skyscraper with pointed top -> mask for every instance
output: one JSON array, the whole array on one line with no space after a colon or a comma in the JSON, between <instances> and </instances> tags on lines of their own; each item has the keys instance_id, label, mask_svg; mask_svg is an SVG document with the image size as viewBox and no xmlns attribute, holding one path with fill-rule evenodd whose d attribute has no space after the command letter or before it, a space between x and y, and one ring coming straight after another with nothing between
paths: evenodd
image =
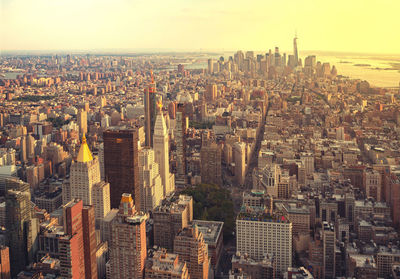
<instances>
[{"instance_id":1,"label":"skyscraper with pointed top","mask_svg":"<svg viewBox=\"0 0 400 279\"><path fill-rule=\"evenodd\" d=\"M145 120L145 145L148 147L152 147L153 141L154 126L155 124L157 107L156 94L156 89L152 70L151 73L151 82L149 86L145 89L144 98Z\"/></svg>"},{"instance_id":2,"label":"skyscraper with pointed top","mask_svg":"<svg viewBox=\"0 0 400 279\"><path fill-rule=\"evenodd\" d=\"M299 61L298 52L297 45L297 31L293 40L294 52L295 61L295 65L297 68Z\"/></svg>"},{"instance_id":3,"label":"skyscraper with pointed top","mask_svg":"<svg viewBox=\"0 0 400 279\"><path fill-rule=\"evenodd\" d=\"M64 200L68 202L73 199L81 199L84 205L94 205L95 209L95 218L97 219L104 218L110 210L110 185L101 180L100 173L100 165L97 157L93 157L86 140L85 134L83 134L82 141L76 161L71 166L70 179L69 183L70 189L68 194L67 190L64 194Z\"/></svg>"},{"instance_id":4,"label":"skyscraper with pointed top","mask_svg":"<svg viewBox=\"0 0 400 279\"><path fill-rule=\"evenodd\" d=\"M83 133L82 142L78 154L76 161L71 165L70 179L71 195L70 199L77 198L82 199L83 203L87 205L92 204L92 191L93 185L100 182L100 169L99 164L97 158L93 158L93 157L87 144L85 135Z\"/></svg>"},{"instance_id":5,"label":"skyscraper with pointed top","mask_svg":"<svg viewBox=\"0 0 400 279\"><path fill-rule=\"evenodd\" d=\"M168 196L175 188L173 175L171 175L169 167L169 145L168 132L165 121L162 111L162 101L159 99L157 107L158 107L154 130L153 142L153 146L155 155L155 160L159 165L160 174L162 181L163 189L163 193L164 197Z\"/></svg>"}]
</instances>

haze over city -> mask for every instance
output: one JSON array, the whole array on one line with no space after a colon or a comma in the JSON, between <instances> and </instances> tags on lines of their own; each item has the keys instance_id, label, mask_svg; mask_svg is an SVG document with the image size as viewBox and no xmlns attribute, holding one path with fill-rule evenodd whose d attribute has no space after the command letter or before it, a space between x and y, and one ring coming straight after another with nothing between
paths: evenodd
<instances>
[{"instance_id":1,"label":"haze over city","mask_svg":"<svg viewBox=\"0 0 400 279\"><path fill-rule=\"evenodd\" d=\"M272 1L200 0L0 0L0 263L0 279L327 279L344 278L367 279L400 279L400 40L399 1L345 0L278 0Z\"/></svg>"},{"instance_id":2,"label":"haze over city","mask_svg":"<svg viewBox=\"0 0 400 279\"><path fill-rule=\"evenodd\" d=\"M237 0L153 0L147 1L109 0L2 0L1 5L0 32L2 40L0 50L97 50L186 51L202 51L248 49L259 51L264 50L269 46L279 45L282 50L291 50L291 40L287 39L294 35L297 30L302 50L312 50L395 54L399 54L400 37L396 32L400 27L398 16L400 2L391 0L377 1L373 0L333 1L297 0L273 1L258 0L245 2Z\"/></svg>"}]
</instances>

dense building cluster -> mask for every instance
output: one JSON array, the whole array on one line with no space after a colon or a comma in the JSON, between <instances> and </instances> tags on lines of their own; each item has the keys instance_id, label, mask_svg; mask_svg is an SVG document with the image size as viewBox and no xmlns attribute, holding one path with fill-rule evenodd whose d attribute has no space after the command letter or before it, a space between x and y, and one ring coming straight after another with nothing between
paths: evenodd
<instances>
[{"instance_id":1,"label":"dense building cluster","mask_svg":"<svg viewBox=\"0 0 400 279\"><path fill-rule=\"evenodd\" d=\"M211 57L207 54L197 54L116 56L108 55L0 56L0 278L193 278L396 278L400 278L400 156L399 133L400 118L398 93L391 89L371 87L367 81L350 79L339 74L334 66L317 60L316 56L299 57L296 37L293 42L293 54L281 54L277 48L264 54L239 51L228 57ZM228 231L224 212L217 212L195 188L200 184L214 184L230 193L235 219L232 223L233 231ZM194 61L199 64L195 69L184 68Z\"/></svg>"}]
</instances>

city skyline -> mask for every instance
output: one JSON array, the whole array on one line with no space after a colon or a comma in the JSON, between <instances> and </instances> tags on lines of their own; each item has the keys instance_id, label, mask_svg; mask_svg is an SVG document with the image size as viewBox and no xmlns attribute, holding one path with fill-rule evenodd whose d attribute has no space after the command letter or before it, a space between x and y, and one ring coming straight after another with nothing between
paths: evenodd
<instances>
[{"instance_id":1,"label":"city skyline","mask_svg":"<svg viewBox=\"0 0 400 279\"><path fill-rule=\"evenodd\" d=\"M292 50L292 41L288 38L293 37L297 29L299 39L298 46L300 50L310 50L390 54L398 54L397 47L400 39L392 34L393 27L400 26L396 19L396 12L400 7L400 2L384 1L378 4L374 1L363 1L359 0L350 2L342 0L329 3L310 0L277 2L253 1L244 7L240 1L184 1L180 0L164 1L155 0L148 2L117 0L112 7L105 0L93 1L40 0L34 3L26 0L3 0L1 10L1 35L3 39L0 47L1 51L45 51L56 50L71 51L75 50L97 51L101 50L116 51L126 50L191 51L230 51L236 49L251 50L263 50L277 45L284 50Z\"/></svg>"}]
</instances>

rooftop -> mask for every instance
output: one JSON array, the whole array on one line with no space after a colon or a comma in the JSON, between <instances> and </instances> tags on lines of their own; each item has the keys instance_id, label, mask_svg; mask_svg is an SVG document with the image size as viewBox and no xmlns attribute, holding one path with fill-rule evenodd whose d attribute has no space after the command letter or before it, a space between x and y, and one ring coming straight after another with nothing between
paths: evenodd
<instances>
[{"instance_id":1,"label":"rooftop","mask_svg":"<svg viewBox=\"0 0 400 279\"><path fill-rule=\"evenodd\" d=\"M240 211L237 217L237 220L254 221L265 222L286 223L290 223L290 221L286 219L283 215L275 213L271 214L267 212L266 211L264 207L242 206Z\"/></svg>"},{"instance_id":2,"label":"rooftop","mask_svg":"<svg viewBox=\"0 0 400 279\"><path fill-rule=\"evenodd\" d=\"M208 244L216 244L222 232L224 222L213 221L193 220L193 224L197 225L198 230L203 234L204 241Z\"/></svg>"}]
</instances>

